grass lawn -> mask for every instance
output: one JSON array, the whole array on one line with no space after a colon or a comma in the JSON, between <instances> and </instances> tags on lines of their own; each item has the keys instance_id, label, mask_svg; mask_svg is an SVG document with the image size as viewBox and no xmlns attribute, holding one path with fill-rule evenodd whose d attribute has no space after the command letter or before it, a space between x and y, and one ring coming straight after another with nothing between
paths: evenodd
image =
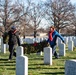
<instances>
[{"instance_id":1,"label":"grass lawn","mask_svg":"<svg viewBox=\"0 0 76 75\"><path fill-rule=\"evenodd\" d=\"M38 55L35 53L34 53L29 54L31 55L25 54L28 58L28 75L65 75L65 61L71 59L76 59L76 48L74 48L74 51L70 51L66 50L66 56L64 57L61 56L59 59L55 59L53 56L53 63L52 61L53 65L52 66L50 65L44 65L43 54L42 56ZM16 75L15 71L16 67L15 65L16 65L15 57L14 56L12 61L8 61L9 52L7 50L7 53L5 54L0 53L0 75Z\"/></svg>"}]
</instances>

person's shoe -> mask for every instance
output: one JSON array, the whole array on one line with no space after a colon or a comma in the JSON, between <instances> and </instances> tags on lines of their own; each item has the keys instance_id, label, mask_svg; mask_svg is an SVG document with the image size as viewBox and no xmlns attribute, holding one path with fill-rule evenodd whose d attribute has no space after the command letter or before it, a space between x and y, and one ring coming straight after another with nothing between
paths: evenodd
<instances>
[{"instance_id":1,"label":"person's shoe","mask_svg":"<svg viewBox=\"0 0 76 75\"><path fill-rule=\"evenodd\" d=\"M11 61L11 59L8 59L8 61Z\"/></svg>"},{"instance_id":2,"label":"person's shoe","mask_svg":"<svg viewBox=\"0 0 76 75\"><path fill-rule=\"evenodd\" d=\"M59 59L59 56L55 56L56 59Z\"/></svg>"},{"instance_id":3,"label":"person's shoe","mask_svg":"<svg viewBox=\"0 0 76 75\"><path fill-rule=\"evenodd\" d=\"M10 61L10 59L7 60Z\"/></svg>"}]
</instances>

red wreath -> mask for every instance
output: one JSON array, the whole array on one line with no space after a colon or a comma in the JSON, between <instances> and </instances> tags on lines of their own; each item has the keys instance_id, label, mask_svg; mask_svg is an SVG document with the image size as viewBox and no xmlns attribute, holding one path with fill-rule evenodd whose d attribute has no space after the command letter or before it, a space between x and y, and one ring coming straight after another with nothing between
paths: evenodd
<instances>
[{"instance_id":1,"label":"red wreath","mask_svg":"<svg viewBox=\"0 0 76 75\"><path fill-rule=\"evenodd\" d=\"M38 44L36 42L32 45L37 46Z\"/></svg>"}]
</instances>

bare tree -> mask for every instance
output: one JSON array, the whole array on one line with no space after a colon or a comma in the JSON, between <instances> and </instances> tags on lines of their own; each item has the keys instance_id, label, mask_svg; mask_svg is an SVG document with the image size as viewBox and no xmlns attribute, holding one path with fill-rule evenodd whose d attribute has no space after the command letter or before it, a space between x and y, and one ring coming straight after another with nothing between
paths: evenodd
<instances>
[{"instance_id":1,"label":"bare tree","mask_svg":"<svg viewBox=\"0 0 76 75\"><path fill-rule=\"evenodd\" d=\"M7 31L10 27L11 25L15 25L16 22L19 22L19 20L22 19L20 18L26 14L22 12L23 8L22 8L21 4L17 3L19 2L17 1L12 2L12 0L1 0L0 5L0 24L4 26L5 31Z\"/></svg>"},{"instance_id":2,"label":"bare tree","mask_svg":"<svg viewBox=\"0 0 76 75\"><path fill-rule=\"evenodd\" d=\"M26 0L26 6L23 2L21 7L23 8L22 12L24 15L20 18L19 25L20 25L19 30L21 34L21 35L25 37L25 35L27 31L27 30L30 25L29 26L30 18L29 13L31 5L31 0Z\"/></svg>"},{"instance_id":3,"label":"bare tree","mask_svg":"<svg viewBox=\"0 0 76 75\"><path fill-rule=\"evenodd\" d=\"M43 13L42 6L41 4L37 4L37 5L33 3L32 2L32 7L30 12L29 12L31 19L30 25L32 25L34 30L34 38L36 38L37 30L40 24L43 17Z\"/></svg>"},{"instance_id":4,"label":"bare tree","mask_svg":"<svg viewBox=\"0 0 76 75\"><path fill-rule=\"evenodd\" d=\"M72 20L70 21L73 23L71 23L73 27L71 27L72 32L70 33L73 33L76 37L76 14L74 14L74 16Z\"/></svg>"},{"instance_id":5,"label":"bare tree","mask_svg":"<svg viewBox=\"0 0 76 75\"><path fill-rule=\"evenodd\" d=\"M49 0L47 4L46 2L46 10L47 8L46 13L48 17L49 15L48 19L51 23L49 24L53 24L57 29L59 33L59 30L71 24L70 19L71 21L74 15L73 12L74 11L74 7L71 3L70 0Z\"/></svg>"}]
</instances>

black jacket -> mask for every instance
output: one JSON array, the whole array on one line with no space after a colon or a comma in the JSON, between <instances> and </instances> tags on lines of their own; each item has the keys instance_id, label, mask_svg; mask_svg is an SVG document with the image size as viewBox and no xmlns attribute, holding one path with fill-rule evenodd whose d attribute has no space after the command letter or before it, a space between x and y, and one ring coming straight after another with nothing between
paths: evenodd
<instances>
[{"instance_id":1,"label":"black jacket","mask_svg":"<svg viewBox=\"0 0 76 75\"><path fill-rule=\"evenodd\" d=\"M20 46L20 40L18 35L19 35L17 31L14 33L12 33L14 32L10 30L8 33L9 38L8 43L9 45L14 44L12 45L17 44Z\"/></svg>"}]
</instances>

